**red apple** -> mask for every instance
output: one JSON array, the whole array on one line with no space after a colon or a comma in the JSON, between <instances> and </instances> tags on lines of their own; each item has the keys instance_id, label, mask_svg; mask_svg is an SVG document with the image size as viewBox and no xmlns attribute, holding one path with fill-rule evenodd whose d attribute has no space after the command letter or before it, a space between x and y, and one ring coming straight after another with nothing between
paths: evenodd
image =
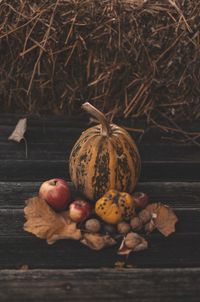
<instances>
[{"instance_id":1,"label":"red apple","mask_svg":"<svg viewBox=\"0 0 200 302\"><path fill-rule=\"evenodd\" d=\"M76 200L70 204L69 211L69 215L72 220L78 223L79 222L81 222L85 220L90 216L91 212L91 207L89 203L83 200Z\"/></svg>"},{"instance_id":2,"label":"red apple","mask_svg":"<svg viewBox=\"0 0 200 302\"><path fill-rule=\"evenodd\" d=\"M144 209L147 205L149 201L149 199L147 195L148 194L146 194L142 192L136 192L132 195L135 203L136 208Z\"/></svg>"},{"instance_id":3,"label":"red apple","mask_svg":"<svg viewBox=\"0 0 200 302\"><path fill-rule=\"evenodd\" d=\"M45 200L53 209L57 211L61 211L65 209L69 203L71 198L71 195L69 186L66 181L62 179L56 178L45 181L41 184L39 191L39 196Z\"/></svg>"}]
</instances>

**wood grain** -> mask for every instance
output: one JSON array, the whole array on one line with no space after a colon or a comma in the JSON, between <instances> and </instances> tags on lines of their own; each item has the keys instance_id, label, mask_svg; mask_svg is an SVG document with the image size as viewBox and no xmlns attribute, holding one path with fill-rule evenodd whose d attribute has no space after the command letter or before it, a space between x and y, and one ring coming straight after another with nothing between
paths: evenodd
<instances>
[{"instance_id":1,"label":"wood grain","mask_svg":"<svg viewBox=\"0 0 200 302\"><path fill-rule=\"evenodd\" d=\"M199 210L200 208L200 182L139 182L136 188L136 191L142 191L147 193L149 197L151 202L157 202L159 201L167 204L175 208ZM30 197L37 195L41 182L25 182L21 181L15 182L7 181L9 182L0 182L0 208L5 209L19 208L23 208L25 200ZM74 197L76 195L75 190L69 181L69 184Z\"/></svg>"},{"instance_id":2,"label":"wood grain","mask_svg":"<svg viewBox=\"0 0 200 302\"><path fill-rule=\"evenodd\" d=\"M127 263L138 267L195 267L200 265L200 259L199 255L200 247L200 212L180 210L176 212L180 221L177 227L177 232L167 238L156 232L146 237L149 243L149 249L145 251L131 254L127 260L125 257L117 255L117 249L120 244L120 239L116 247L108 248L98 252L92 250L75 241L67 240L62 240L50 246L43 240L37 238L33 235L23 231L23 227L24 219L22 210L0 210L0 227L1 231L0 236L0 268L17 268L27 263L31 268L59 268L114 267L116 261L127 261Z\"/></svg>"},{"instance_id":3,"label":"wood grain","mask_svg":"<svg viewBox=\"0 0 200 302\"><path fill-rule=\"evenodd\" d=\"M161 302L159 301L168 302L198 302L200 294L200 268L173 269L169 269L95 269L69 270L34 270L24 271L8 270L0 271L0 300L6 302L49 301L47 302L82 301L110 301Z\"/></svg>"},{"instance_id":4,"label":"wood grain","mask_svg":"<svg viewBox=\"0 0 200 302\"><path fill-rule=\"evenodd\" d=\"M32 236L8 236L0 236L0 269L10 269L14 268L18 269L23 265L27 265L31 268L41 268L50 269L64 268L68 269L71 268L75 269L80 268L110 268L114 267L116 261L125 261L130 265L140 268L144 268L191 267L200 267L200 259L199 255L200 251L200 234L188 233L180 234L176 233L168 238L165 238L159 234L153 234L149 240L149 249L136 253L131 253L127 260L126 257L117 255L117 246L108 248L100 251L94 251L76 241L65 240L59 241L49 247L45 241ZM13 225L15 222L13 219Z\"/></svg>"},{"instance_id":5,"label":"wood grain","mask_svg":"<svg viewBox=\"0 0 200 302\"><path fill-rule=\"evenodd\" d=\"M66 115L36 115L32 114L30 115L21 113L17 114L10 113L4 114L0 114L0 125L5 126L10 126L14 127L20 118L28 117L27 118L28 126L33 127L57 127L76 127L80 128L81 127L89 122L89 117L84 114L78 116Z\"/></svg>"},{"instance_id":6,"label":"wood grain","mask_svg":"<svg viewBox=\"0 0 200 302\"><path fill-rule=\"evenodd\" d=\"M1 234L0 236L15 236L16 238L19 236L25 236L28 234L22 231L24 221L23 214L23 210L21 209L0 209L0 218L1 216L0 224ZM188 233L186 232L199 233L200 235L200 209L191 209L193 210L185 209L176 209L175 212L179 220L177 224L177 231L180 233ZM192 219L192 224L191 222Z\"/></svg>"},{"instance_id":7,"label":"wood grain","mask_svg":"<svg viewBox=\"0 0 200 302\"><path fill-rule=\"evenodd\" d=\"M63 158L62 160L24 160L10 159L0 160L0 181L42 181L45 179L57 177L62 178L68 180L70 179L68 169L68 160ZM160 182L167 181L200 181L200 162L183 162L169 161L171 162L163 161L142 161L142 172L140 176L140 181L156 181Z\"/></svg>"},{"instance_id":8,"label":"wood grain","mask_svg":"<svg viewBox=\"0 0 200 302\"><path fill-rule=\"evenodd\" d=\"M138 253L133 253L127 258L116 254L119 245L96 252L78 242L69 240L62 240L50 246L43 240L23 231L24 217L23 213L24 201L28 198L37 194L41 181L55 177L60 177L69 180L68 167L68 158L73 145L83 130L87 128L89 119L84 114L82 118L57 117L53 116L43 117L32 116L28 118L28 127L26 135L28 143L28 159L25 155L25 147L23 142L19 144L7 140L21 115L0 115L0 248L0 301L4 302L50 301L98 301L179 302L198 302L200 295L200 167L200 155L199 148L189 145L180 145L176 143L165 143L161 138L162 134L157 129L152 129L145 134L139 146L142 162L142 173L136 190L146 192L150 197L150 201L160 201L173 207L179 219L176 233L167 238L156 232L147 238L149 245L149 249ZM137 125L132 121L118 120L116 123L138 128L148 126L142 123ZM114 269L116 261L124 261L127 269ZM138 143L139 133L131 133ZM29 271L19 270L24 265L28 265Z\"/></svg>"},{"instance_id":9,"label":"wood grain","mask_svg":"<svg viewBox=\"0 0 200 302\"><path fill-rule=\"evenodd\" d=\"M143 144L138 145L141 157L143 161L163 161L192 162L200 162L200 157L199 148L195 146L187 145L184 146L175 144ZM74 135L70 136L66 134L66 137L59 140L60 132L58 132L54 141L50 136L50 141L45 142L45 140L40 142L39 140L35 142L31 139L27 139L28 145L28 159L32 160L37 159L57 159L57 160L68 157L72 148L76 141L79 135ZM19 144L11 141L7 141L7 138L3 140L0 137L0 159L26 159L24 150L25 150L23 141Z\"/></svg>"}]
</instances>

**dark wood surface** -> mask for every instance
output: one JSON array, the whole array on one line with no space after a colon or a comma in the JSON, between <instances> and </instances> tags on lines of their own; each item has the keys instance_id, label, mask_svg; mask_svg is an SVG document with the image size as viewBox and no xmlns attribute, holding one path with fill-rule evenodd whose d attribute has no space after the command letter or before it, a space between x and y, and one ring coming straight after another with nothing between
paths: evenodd
<instances>
[{"instance_id":1,"label":"dark wood surface","mask_svg":"<svg viewBox=\"0 0 200 302\"><path fill-rule=\"evenodd\" d=\"M200 268L188 269L140 269L104 269L59 270L40 270L26 271L6 270L0 273L0 301L8 301L6 302L21 301L25 302L30 301L53 301L57 302L68 301L130 301L141 302L139 301L169 302L173 301L180 302L184 301L193 302L199 301L200 291L199 283L200 283Z\"/></svg>"},{"instance_id":2,"label":"dark wood surface","mask_svg":"<svg viewBox=\"0 0 200 302\"><path fill-rule=\"evenodd\" d=\"M24 203L26 199L37 194L41 182L52 177L62 177L69 181L68 168L68 161L70 150L82 131L88 127L87 119L47 117L32 117L28 119L28 127L26 137L28 145L28 159L25 154L25 145L12 142L7 140L20 116L0 115L0 248L0 301L146 301L200 301L200 148L190 145L181 145L164 141L158 141L158 137L151 134L143 139L139 145L142 161L142 173L136 189L145 192L149 195L152 202L161 201L173 207L179 219L176 233L167 238L156 232L147 238L150 247L148 250L130 255L129 259L116 255L117 247L111 247L99 252L95 252L75 241L62 240L49 247L45 242L23 231L24 216L23 211ZM125 268L119 269L115 268L117 260L125 263ZM134 134L137 140L139 134ZM23 270L24 266L29 268Z\"/></svg>"}]
</instances>

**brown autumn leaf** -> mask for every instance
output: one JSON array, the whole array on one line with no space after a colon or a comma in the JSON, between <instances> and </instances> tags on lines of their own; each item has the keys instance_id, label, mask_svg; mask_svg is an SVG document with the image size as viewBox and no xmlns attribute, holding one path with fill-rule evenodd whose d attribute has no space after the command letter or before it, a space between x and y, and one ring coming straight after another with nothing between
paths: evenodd
<instances>
[{"instance_id":1,"label":"brown autumn leaf","mask_svg":"<svg viewBox=\"0 0 200 302\"><path fill-rule=\"evenodd\" d=\"M68 216L68 212L58 213L54 212L46 202L42 199L38 197L34 197L27 200L24 210L26 221L24 225L24 230L28 232L32 233L38 237L44 239L46 239L48 244L52 244L56 241L62 239L68 239L81 240L81 231L77 228L76 223L72 222Z\"/></svg>"},{"instance_id":2,"label":"brown autumn leaf","mask_svg":"<svg viewBox=\"0 0 200 302\"><path fill-rule=\"evenodd\" d=\"M171 208L166 205L159 203L154 203L152 204L151 204L146 207L146 210L152 213L153 221L155 226L163 235L167 237L168 236L174 232L175 232L175 226L178 220L177 216L175 214Z\"/></svg>"},{"instance_id":3,"label":"brown autumn leaf","mask_svg":"<svg viewBox=\"0 0 200 302\"><path fill-rule=\"evenodd\" d=\"M100 250L104 248L104 247L111 246L116 244L116 242L113 238L108 235L103 235L96 233L94 234L90 233L86 233L83 235L83 239L81 240L81 244L82 243L88 246L92 249L96 250Z\"/></svg>"},{"instance_id":4,"label":"brown autumn leaf","mask_svg":"<svg viewBox=\"0 0 200 302\"><path fill-rule=\"evenodd\" d=\"M8 140L12 140L17 142L19 143L23 138L24 140L24 135L26 131L27 127L27 118L20 118L14 130L10 136L9 136Z\"/></svg>"},{"instance_id":5,"label":"brown autumn leaf","mask_svg":"<svg viewBox=\"0 0 200 302\"><path fill-rule=\"evenodd\" d=\"M132 252L136 252L144 250L148 248L148 242L141 236L136 233L132 232L126 235L122 241L121 245L118 251L118 254L121 255L128 255Z\"/></svg>"}]
</instances>

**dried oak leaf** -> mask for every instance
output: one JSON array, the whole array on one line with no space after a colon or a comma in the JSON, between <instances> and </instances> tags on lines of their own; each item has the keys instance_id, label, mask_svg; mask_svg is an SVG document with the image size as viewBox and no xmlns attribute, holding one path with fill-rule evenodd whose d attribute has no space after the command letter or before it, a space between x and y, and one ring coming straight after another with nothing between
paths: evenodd
<instances>
[{"instance_id":1,"label":"dried oak leaf","mask_svg":"<svg viewBox=\"0 0 200 302\"><path fill-rule=\"evenodd\" d=\"M121 255L128 255L132 252L136 252L144 250L148 248L148 242L141 236L136 233L132 232L126 235L122 241L121 245L118 251L118 254Z\"/></svg>"},{"instance_id":2,"label":"dried oak leaf","mask_svg":"<svg viewBox=\"0 0 200 302\"><path fill-rule=\"evenodd\" d=\"M27 204L24 210L26 221L24 225L24 230L28 232L32 233L38 237L44 239L46 239L48 244L52 244L56 241L62 239L68 239L81 240L81 231L77 228L76 223L72 222L68 216L68 213L66 212L59 214L53 211L47 203L42 199L38 197L34 197L27 200L26 204Z\"/></svg>"},{"instance_id":3,"label":"dried oak leaf","mask_svg":"<svg viewBox=\"0 0 200 302\"><path fill-rule=\"evenodd\" d=\"M111 246L116 244L116 242L113 238L108 235L102 235L97 233L91 234L93 233L86 233L83 235L83 239L81 240L81 244L82 243L88 246L92 249L96 250L100 250L104 248L104 247Z\"/></svg>"},{"instance_id":4,"label":"dried oak leaf","mask_svg":"<svg viewBox=\"0 0 200 302\"><path fill-rule=\"evenodd\" d=\"M159 203L155 203L148 205L146 208L146 210L152 213L153 221L155 226L163 235L167 237L168 236L174 232L175 232L175 226L178 220L177 216L175 214L171 208L163 204Z\"/></svg>"},{"instance_id":5,"label":"dried oak leaf","mask_svg":"<svg viewBox=\"0 0 200 302\"><path fill-rule=\"evenodd\" d=\"M11 135L10 135L8 139L11 140L15 141L19 143L22 139L25 139L24 136L25 133L27 128L27 118L23 118L19 120L14 130Z\"/></svg>"}]
</instances>

